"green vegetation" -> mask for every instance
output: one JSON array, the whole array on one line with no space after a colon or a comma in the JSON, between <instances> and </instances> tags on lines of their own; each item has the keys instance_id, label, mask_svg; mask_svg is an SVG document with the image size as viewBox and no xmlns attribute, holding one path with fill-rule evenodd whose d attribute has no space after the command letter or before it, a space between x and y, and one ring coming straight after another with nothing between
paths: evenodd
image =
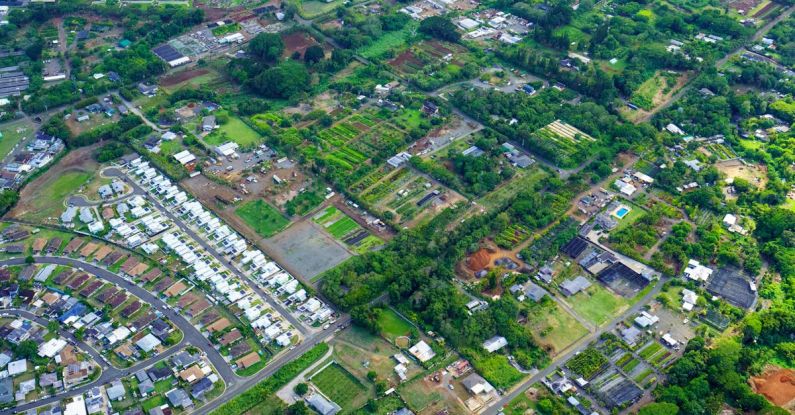
<instances>
[{"instance_id":1,"label":"green vegetation","mask_svg":"<svg viewBox=\"0 0 795 415\"><path fill-rule=\"evenodd\" d=\"M383 336L393 342L398 337L411 335L414 327L402 317L395 312L390 308L383 308L379 314L378 319L378 326Z\"/></svg>"},{"instance_id":2,"label":"green vegetation","mask_svg":"<svg viewBox=\"0 0 795 415\"><path fill-rule=\"evenodd\" d=\"M207 144L215 146L230 141L237 143L243 149L251 149L261 143L262 139L258 133L253 130L241 120L236 117L230 117L224 122L218 128L203 139Z\"/></svg>"},{"instance_id":3,"label":"green vegetation","mask_svg":"<svg viewBox=\"0 0 795 415\"><path fill-rule=\"evenodd\" d=\"M337 363L332 363L320 372L312 376L310 380L320 391L330 399L342 407L344 411L350 411L358 407L357 403L361 404L363 400L366 389L359 380Z\"/></svg>"},{"instance_id":4,"label":"green vegetation","mask_svg":"<svg viewBox=\"0 0 795 415\"><path fill-rule=\"evenodd\" d=\"M599 372L608 361L598 350L589 347L568 361L566 365L569 369L586 379L590 379Z\"/></svg>"},{"instance_id":5,"label":"green vegetation","mask_svg":"<svg viewBox=\"0 0 795 415\"><path fill-rule=\"evenodd\" d=\"M245 203L236 209L235 212L243 221L260 235L267 238L277 233L288 225L289 221L276 209L261 199L257 199Z\"/></svg>"},{"instance_id":6,"label":"green vegetation","mask_svg":"<svg viewBox=\"0 0 795 415\"><path fill-rule=\"evenodd\" d=\"M486 356L480 356L475 359L471 360L472 364L479 373L490 383L497 388L508 388L512 386L525 376L511 365L508 360L507 356L499 354L490 354Z\"/></svg>"},{"instance_id":7,"label":"green vegetation","mask_svg":"<svg viewBox=\"0 0 795 415\"><path fill-rule=\"evenodd\" d=\"M326 354L329 348L328 344L322 342L317 345L298 358L286 364L265 380L259 383L250 389L238 395L215 410L210 414L215 415L238 415L250 411L263 410L259 407L267 402L272 402L273 394L280 388L317 361ZM282 402L276 399L275 402ZM268 407L263 405L263 409Z\"/></svg>"},{"instance_id":8,"label":"green vegetation","mask_svg":"<svg viewBox=\"0 0 795 415\"><path fill-rule=\"evenodd\" d=\"M571 298L570 304L577 314L597 325L603 324L616 316L625 308L627 304L626 300L619 296L612 293L598 283L595 283L585 291L577 294Z\"/></svg>"}]
</instances>

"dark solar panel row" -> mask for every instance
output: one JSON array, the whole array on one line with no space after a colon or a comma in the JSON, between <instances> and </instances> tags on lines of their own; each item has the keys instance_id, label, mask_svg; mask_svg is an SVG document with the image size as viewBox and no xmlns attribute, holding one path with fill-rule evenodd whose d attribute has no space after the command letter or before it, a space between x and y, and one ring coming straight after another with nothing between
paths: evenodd
<instances>
[{"instance_id":1,"label":"dark solar panel row","mask_svg":"<svg viewBox=\"0 0 795 415\"><path fill-rule=\"evenodd\" d=\"M752 307L756 300L756 293L750 289L748 280L740 275L736 275L729 271L722 270L712 277L707 286L707 291L724 299L731 304L746 309Z\"/></svg>"},{"instance_id":2,"label":"dark solar panel row","mask_svg":"<svg viewBox=\"0 0 795 415\"><path fill-rule=\"evenodd\" d=\"M182 54L169 44L165 44L160 46L153 48L153 53L165 61L169 62L183 57L185 55Z\"/></svg>"}]
</instances>

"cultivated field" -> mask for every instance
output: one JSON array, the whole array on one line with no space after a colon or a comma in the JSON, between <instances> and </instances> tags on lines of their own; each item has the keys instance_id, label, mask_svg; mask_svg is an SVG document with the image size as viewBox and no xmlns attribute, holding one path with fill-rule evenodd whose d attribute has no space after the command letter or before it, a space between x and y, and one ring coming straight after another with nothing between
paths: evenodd
<instances>
[{"instance_id":1,"label":"cultivated field","mask_svg":"<svg viewBox=\"0 0 795 415\"><path fill-rule=\"evenodd\" d=\"M324 232L315 224L309 221L305 221L297 223L275 236L264 242L271 246L274 256L278 255L280 262L299 275L310 279L321 274L347 259L352 255L331 237Z\"/></svg>"},{"instance_id":2,"label":"cultivated field","mask_svg":"<svg viewBox=\"0 0 795 415\"><path fill-rule=\"evenodd\" d=\"M245 203L236 209L235 212L243 221L260 235L267 238L275 234L287 226L289 222L279 211L261 199L257 199Z\"/></svg>"}]
</instances>

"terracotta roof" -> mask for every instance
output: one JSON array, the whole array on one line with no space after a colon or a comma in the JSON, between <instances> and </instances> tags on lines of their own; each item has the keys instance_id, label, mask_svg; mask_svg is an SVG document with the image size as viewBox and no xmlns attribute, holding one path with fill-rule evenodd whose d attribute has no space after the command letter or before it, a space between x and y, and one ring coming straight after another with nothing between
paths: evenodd
<instances>
[{"instance_id":1,"label":"terracotta roof","mask_svg":"<svg viewBox=\"0 0 795 415\"><path fill-rule=\"evenodd\" d=\"M261 357L255 352L253 352L239 359L235 362L237 366L244 369L249 367L259 362Z\"/></svg>"}]
</instances>

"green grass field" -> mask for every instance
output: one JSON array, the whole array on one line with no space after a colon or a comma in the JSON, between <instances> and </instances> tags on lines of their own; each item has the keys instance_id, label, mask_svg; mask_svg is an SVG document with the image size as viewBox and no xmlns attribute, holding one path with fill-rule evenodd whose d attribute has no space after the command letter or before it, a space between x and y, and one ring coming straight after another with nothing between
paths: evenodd
<instances>
[{"instance_id":1,"label":"green grass field","mask_svg":"<svg viewBox=\"0 0 795 415\"><path fill-rule=\"evenodd\" d=\"M245 148L249 148L259 144L263 140L257 132L252 129L237 117L230 117L228 121L222 125L215 131L204 138L205 142L210 145L219 145L228 141L232 141Z\"/></svg>"},{"instance_id":2,"label":"green grass field","mask_svg":"<svg viewBox=\"0 0 795 415\"><path fill-rule=\"evenodd\" d=\"M20 120L7 123L0 126L0 134L2 134L2 138L0 138L0 158L4 158L23 137L33 137L35 126L27 120Z\"/></svg>"},{"instance_id":3,"label":"green grass field","mask_svg":"<svg viewBox=\"0 0 795 415\"><path fill-rule=\"evenodd\" d=\"M365 403L367 399L366 389L359 380L337 363L333 363L312 377L311 382L324 394L340 406L344 413L359 407Z\"/></svg>"},{"instance_id":4,"label":"green grass field","mask_svg":"<svg viewBox=\"0 0 795 415\"><path fill-rule=\"evenodd\" d=\"M386 308L379 314L378 324L383 336L392 341L397 337L409 335L413 327L410 323L390 308Z\"/></svg>"},{"instance_id":5,"label":"green grass field","mask_svg":"<svg viewBox=\"0 0 795 415\"><path fill-rule=\"evenodd\" d=\"M90 173L79 171L68 171L51 181L41 188L36 197L29 201L33 208L24 215L31 219L43 220L49 217L56 217L60 215L64 209L64 201L67 197L89 181L92 176Z\"/></svg>"},{"instance_id":6,"label":"green grass field","mask_svg":"<svg viewBox=\"0 0 795 415\"><path fill-rule=\"evenodd\" d=\"M358 228L358 224L354 220L347 216L335 222L326 228L329 233L333 236L338 239L343 237L355 229Z\"/></svg>"},{"instance_id":7,"label":"green grass field","mask_svg":"<svg viewBox=\"0 0 795 415\"><path fill-rule=\"evenodd\" d=\"M544 179L549 174L540 168L531 166L530 168L518 170L512 179L501 185L496 189L477 200L477 204L487 209L493 209L501 206L520 191L528 188L532 188L534 184Z\"/></svg>"},{"instance_id":8,"label":"green grass field","mask_svg":"<svg viewBox=\"0 0 795 415\"><path fill-rule=\"evenodd\" d=\"M419 23L413 20L412 20L402 29L398 31L386 32L372 43L357 50L358 54L366 58L372 58L380 56L389 50L407 44L412 35L416 33Z\"/></svg>"},{"instance_id":9,"label":"green grass field","mask_svg":"<svg viewBox=\"0 0 795 415\"><path fill-rule=\"evenodd\" d=\"M626 300L610 292L598 283L595 283L584 292L579 293L568 299L568 303L572 306L576 313L587 320L592 322L597 325L603 324L616 315L628 305Z\"/></svg>"},{"instance_id":10,"label":"green grass field","mask_svg":"<svg viewBox=\"0 0 795 415\"><path fill-rule=\"evenodd\" d=\"M617 226L612 231L619 231L629 226L645 215L645 210L639 206L624 200L621 200L620 203L631 209L622 219L615 218L618 222Z\"/></svg>"},{"instance_id":11,"label":"green grass field","mask_svg":"<svg viewBox=\"0 0 795 415\"><path fill-rule=\"evenodd\" d=\"M527 326L538 343L552 348L554 354L559 354L572 344L587 334L588 330L581 324L573 316L563 309L556 303L553 302L547 305L540 305L529 312Z\"/></svg>"},{"instance_id":12,"label":"green grass field","mask_svg":"<svg viewBox=\"0 0 795 415\"><path fill-rule=\"evenodd\" d=\"M269 237L277 233L287 226L289 222L278 210L260 199L247 202L236 209L235 212L240 218L260 235L264 237Z\"/></svg>"},{"instance_id":13,"label":"green grass field","mask_svg":"<svg viewBox=\"0 0 795 415\"><path fill-rule=\"evenodd\" d=\"M656 94L666 86L666 79L657 73L656 74L641 84L636 91L633 92L631 99L633 103L644 109L649 110L653 109L653 101Z\"/></svg>"}]
</instances>

